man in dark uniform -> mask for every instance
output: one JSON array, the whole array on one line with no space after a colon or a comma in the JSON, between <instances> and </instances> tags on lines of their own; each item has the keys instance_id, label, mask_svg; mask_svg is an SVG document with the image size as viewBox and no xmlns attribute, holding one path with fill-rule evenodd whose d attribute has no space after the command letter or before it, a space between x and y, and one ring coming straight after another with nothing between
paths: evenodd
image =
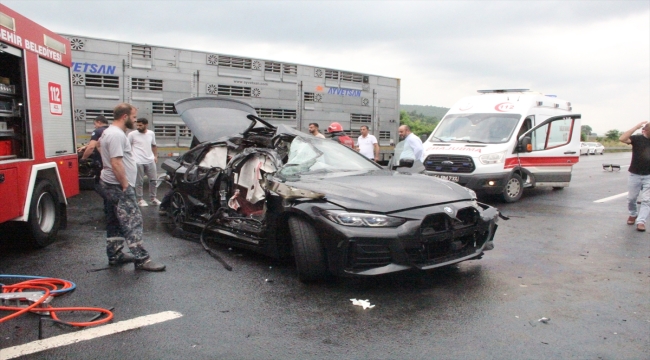
<instances>
[{"instance_id":1,"label":"man in dark uniform","mask_svg":"<svg viewBox=\"0 0 650 360\"><path fill-rule=\"evenodd\" d=\"M644 121L622 134L619 139L621 142L632 145L632 157L631 164L629 168L628 193L628 208L630 216L628 217L627 224L632 225L636 224L636 230L641 231L646 231L646 222L650 214L650 122ZM642 129L642 133L637 135L632 135L637 129ZM637 203L640 204L637 210Z\"/></svg>"},{"instance_id":2,"label":"man in dark uniform","mask_svg":"<svg viewBox=\"0 0 650 360\"><path fill-rule=\"evenodd\" d=\"M103 198L104 204L104 214L107 215L109 209L105 195L103 194L99 185L100 173L103 167L101 156L98 146L98 142L104 131L109 126L107 120L104 116L100 115L94 119L95 130L93 131L89 142L84 149L80 149L83 153L80 162L89 158L91 159L93 174L95 177L95 191Z\"/></svg>"},{"instance_id":3,"label":"man in dark uniform","mask_svg":"<svg viewBox=\"0 0 650 360\"><path fill-rule=\"evenodd\" d=\"M332 139L347 147L354 148L354 142L343 130L341 125L337 122L332 122L328 128L328 133Z\"/></svg>"},{"instance_id":4,"label":"man in dark uniform","mask_svg":"<svg viewBox=\"0 0 650 360\"><path fill-rule=\"evenodd\" d=\"M99 138L101 137L104 130L109 127L107 119L101 115L95 118L94 121L95 130L92 132L91 137L89 143L85 146L83 156L82 154L81 160L84 160L90 157L93 161L93 165L98 167L101 171L102 167L102 162L101 155L97 147ZM96 181L98 181L98 175Z\"/></svg>"}]
</instances>

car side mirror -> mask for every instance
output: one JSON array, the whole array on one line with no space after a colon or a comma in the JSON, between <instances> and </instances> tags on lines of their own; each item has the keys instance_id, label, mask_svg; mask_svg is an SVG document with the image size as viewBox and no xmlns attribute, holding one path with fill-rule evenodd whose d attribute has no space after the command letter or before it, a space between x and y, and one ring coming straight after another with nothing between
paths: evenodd
<instances>
[{"instance_id":1,"label":"car side mirror","mask_svg":"<svg viewBox=\"0 0 650 360\"><path fill-rule=\"evenodd\" d=\"M414 159L406 158L404 159L400 159L399 163L399 167L404 167L411 168L414 164Z\"/></svg>"},{"instance_id":2,"label":"car side mirror","mask_svg":"<svg viewBox=\"0 0 650 360\"><path fill-rule=\"evenodd\" d=\"M519 140L518 146L517 148L517 152L532 152L532 147L531 138L527 136Z\"/></svg>"}]
</instances>

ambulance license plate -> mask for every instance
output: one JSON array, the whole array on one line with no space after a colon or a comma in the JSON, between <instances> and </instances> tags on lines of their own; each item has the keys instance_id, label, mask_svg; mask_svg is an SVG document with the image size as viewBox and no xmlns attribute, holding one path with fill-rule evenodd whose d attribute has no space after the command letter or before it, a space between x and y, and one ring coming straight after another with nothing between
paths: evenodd
<instances>
[{"instance_id":1,"label":"ambulance license plate","mask_svg":"<svg viewBox=\"0 0 650 360\"><path fill-rule=\"evenodd\" d=\"M446 180L453 182L459 182L459 176L440 175L439 175L432 175L432 176Z\"/></svg>"}]
</instances>

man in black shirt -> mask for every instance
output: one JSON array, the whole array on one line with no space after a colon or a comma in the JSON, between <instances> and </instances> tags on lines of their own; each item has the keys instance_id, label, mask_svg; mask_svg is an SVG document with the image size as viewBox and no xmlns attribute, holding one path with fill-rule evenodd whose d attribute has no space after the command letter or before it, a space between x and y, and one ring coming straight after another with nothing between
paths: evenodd
<instances>
[{"instance_id":1,"label":"man in black shirt","mask_svg":"<svg viewBox=\"0 0 650 360\"><path fill-rule=\"evenodd\" d=\"M636 224L637 231L646 231L646 221L650 213L650 122L644 121L622 134L619 139L622 142L632 145L632 157L631 164L629 168L630 173L628 183L628 208L630 215L626 223L632 225ZM641 135L632 135L637 129L642 129ZM640 205L637 210L637 201Z\"/></svg>"},{"instance_id":2,"label":"man in black shirt","mask_svg":"<svg viewBox=\"0 0 650 360\"><path fill-rule=\"evenodd\" d=\"M102 135L103 131L107 129L109 125L107 120L104 116L100 115L94 119L95 130L92 132L90 140L83 150L82 160L89 158L92 160L92 166L94 170L95 178L95 190L104 199L104 212L106 216L109 210L107 200L100 187L99 186L100 173L103 167L101 156L98 146L100 142L98 142Z\"/></svg>"},{"instance_id":3,"label":"man in black shirt","mask_svg":"<svg viewBox=\"0 0 650 360\"><path fill-rule=\"evenodd\" d=\"M84 152L81 159L84 160L90 157L98 168L102 170L102 163L101 156L97 148L98 141L101 136L103 132L109 125L107 120L104 116L100 115L95 118L94 123L95 129L92 133L89 143L85 146Z\"/></svg>"}]
</instances>

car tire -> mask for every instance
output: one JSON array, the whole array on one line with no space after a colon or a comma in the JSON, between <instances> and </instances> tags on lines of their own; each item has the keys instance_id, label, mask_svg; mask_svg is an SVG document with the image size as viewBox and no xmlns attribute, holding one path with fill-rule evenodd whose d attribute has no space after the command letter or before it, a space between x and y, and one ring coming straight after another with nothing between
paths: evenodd
<instances>
[{"instance_id":1,"label":"car tire","mask_svg":"<svg viewBox=\"0 0 650 360\"><path fill-rule=\"evenodd\" d=\"M173 227L172 231L178 229L182 230L183 224L187 219L187 208L184 197L180 192L174 191L171 198L168 210L168 215L172 222Z\"/></svg>"},{"instance_id":2,"label":"car tire","mask_svg":"<svg viewBox=\"0 0 650 360\"><path fill-rule=\"evenodd\" d=\"M296 216L292 216L288 222L292 239L293 251L299 279L302 282L310 282L324 279L328 276L326 266L324 250L317 234L313 226L305 220Z\"/></svg>"},{"instance_id":3,"label":"car tire","mask_svg":"<svg viewBox=\"0 0 650 360\"><path fill-rule=\"evenodd\" d=\"M513 173L509 180L507 182L501 195L502 200L507 203L512 203L518 201L521 197L523 193L523 181L520 175Z\"/></svg>"},{"instance_id":4,"label":"car tire","mask_svg":"<svg viewBox=\"0 0 650 360\"><path fill-rule=\"evenodd\" d=\"M565 187L552 187L553 190L564 190Z\"/></svg>"},{"instance_id":5,"label":"car tire","mask_svg":"<svg viewBox=\"0 0 650 360\"><path fill-rule=\"evenodd\" d=\"M50 181L44 179L37 182L31 198L28 220L26 224L27 229L26 236L29 246L37 248L42 248L47 246L54 242L60 226L61 220L60 207L57 193L54 187Z\"/></svg>"}]
</instances>

